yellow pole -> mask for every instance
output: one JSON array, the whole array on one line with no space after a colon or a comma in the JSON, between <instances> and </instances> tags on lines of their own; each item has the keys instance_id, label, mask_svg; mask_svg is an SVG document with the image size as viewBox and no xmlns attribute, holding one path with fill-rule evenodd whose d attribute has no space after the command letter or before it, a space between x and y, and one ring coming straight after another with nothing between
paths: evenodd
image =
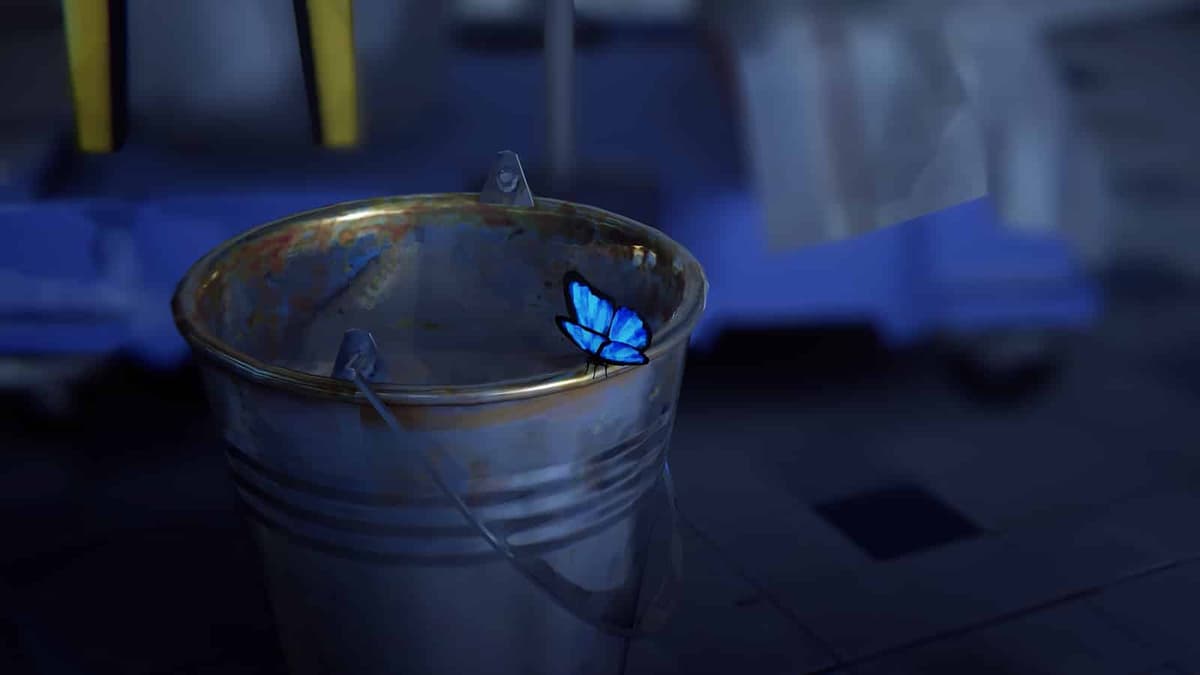
<instances>
[{"instance_id":1,"label":"yellow pole","mask_svg":"<svg viewBox=\"0 0 1200 675\"><path fill-rule=\"evenodd\" d=\"M359 138L359 126L355 56L353 35L352 0L307 0L307 7L317 105L320 122L322 143L329 147L348 147L357 145Z\"/></svg>"},{"instance_id":2,"label":"yellow pole","mask_svg":"<svg viewBox=\"0 0 1200 675\"><path fill-rule=\"evenodd\" d=\"M110 152L114 149L109 5L107 0L62 0L76 130L77 144L82 151L99 153Z\"/></svg>"}]
</instances>

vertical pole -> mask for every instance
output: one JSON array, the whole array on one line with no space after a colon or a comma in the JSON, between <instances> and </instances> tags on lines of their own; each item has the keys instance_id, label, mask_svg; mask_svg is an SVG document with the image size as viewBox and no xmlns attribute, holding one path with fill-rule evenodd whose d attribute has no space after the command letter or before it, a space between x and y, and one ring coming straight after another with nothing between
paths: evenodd
<instances>
[{"instance_id":1,"label":"vertical pole","mask_svg":"<svg viewBox=\"0 0 1200 675\"><path fill-rule=\"evenodd\" d=\"M574 132L574 9L573 0L545 0L544 51L546 74L547 108L547 145L551 183L554 190L569 187L575 162Z\"/></svg>"},{"instance_id":2,"label":"vertical pole","mask_svg":"<svg viewBox=\"0 0 1200 675\"><path fill-rule=\"evenodd\" d=\"M85 152L104 153L113 151L115 145L113 119L113 100L111 56L111 30L109 0L62 0L65 33L67 46L77 142L78 147Z\"/></svg>"},{"instance_id":3,"label":"vertical pole","mask_svg":"<svg viewBox=\"0 0 1200 675\"><path fill-rule=\"evenodd\" d=\"M360 132L358 111L356 65L353 31L352 0L306 0L308 32L312 57L312 78L315 88L316 107L320 123L321 141L326 147L350 147L358 144Z\"/></svg>"}]
</instances>

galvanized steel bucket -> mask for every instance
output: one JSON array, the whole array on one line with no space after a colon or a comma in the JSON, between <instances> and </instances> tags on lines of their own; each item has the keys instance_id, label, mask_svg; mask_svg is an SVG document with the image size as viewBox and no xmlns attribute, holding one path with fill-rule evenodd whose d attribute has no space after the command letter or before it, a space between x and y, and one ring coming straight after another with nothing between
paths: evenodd
<instances>
[{"instance_id":1,"label":"galvanized steel bucket","mask_svg":"<svg viewBox=\"0 0 1200 675\"><path fill-rule=\"evenodd\" d=\"M621 672L628 639L661 626L678 591L678 536L664 552L648 545L665 496L672 529L675 511L666 456L689 335L702 313L707 285L697 261L682 247L649 227L593 207L532 197L514 155L503 153L483 193L397 197L335 205L264 225L227 242L198 261L179 285L172 304L177 324L199 358L213 408L224 431L232 474L261 553L285 653L296 674L552 674ZM641 312L654 332L647 365L590 373L583 353L559 334L553 317L564 313L562 278L577 270L619 302ZM647 556L671 555L663 579L642 579Z\"/></svg>"}]
</instances>

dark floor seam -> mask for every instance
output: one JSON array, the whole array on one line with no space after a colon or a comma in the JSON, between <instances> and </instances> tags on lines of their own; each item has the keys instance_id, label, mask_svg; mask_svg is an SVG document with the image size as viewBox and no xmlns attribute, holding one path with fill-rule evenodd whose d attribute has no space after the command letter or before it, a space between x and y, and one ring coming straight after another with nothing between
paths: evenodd
<instances>
[{"instance_id":1,"label":"dark floor seam","mask_svg":"<svg viewBox=\"0 0 1200 675\"><path fill-rule=\"evenodd\" d=\"M1159 564L1128 574L1106 583L1094 585L1019 609L1007 612L892 647L881 650L865 656L849 660L842 664L842 668L853 668L875 662L894 655L949 639L959 637L981 629L1008 622L1077 600L1097 595L1110 588L1154 576L1161 573L1200 563L1200 555L1194 555ZM806 675L825 675L836 674L839 668L835 666L815 671L811 671Z\"/></svg>"},{"instance_id":2,"label":"dark floor seam","mask_svg":"<svg viewBox=\"0 0 1200 675\"><path fill-rule=\"evenodd\" d=\"M846 663L846 657L811 628L794 612L765 587L745 572L722 548L715 540L698 528L680 507L679 516L680 522L715 552L723 564L727 565L742 581L748 585L773 608L783 615L809 639L820 647L834 662L834 666L817 672L835 671Z\"/></svg>"}]
</instances>

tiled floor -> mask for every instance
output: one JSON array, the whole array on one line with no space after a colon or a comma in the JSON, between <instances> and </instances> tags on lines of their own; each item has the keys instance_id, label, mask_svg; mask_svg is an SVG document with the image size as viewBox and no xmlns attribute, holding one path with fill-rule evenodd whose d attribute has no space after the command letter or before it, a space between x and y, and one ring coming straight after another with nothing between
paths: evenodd
<instances>
[{"instance_id":1,"label":"tiled floor","mask_svg":"<svg viewBox=\"0 0 1200 675\"><path fill-rule=\"evenodd\" d=\"M1189 380L1160 366L1200 336L1188 311L1200 294L1182 291L1148 313L1146 304L1118 299L1102 327L1069 341L1059 376L1045 389L1005 406L971 402L947 375L934 349L898 354L804 350L812 356L755 368L701 360L689 370L672 452L685 533L685 592L675 620L664 633L631 648L628 673L835 673L843 675L970 673L1151 675L1200 672L1200 464L1192 421L1200 401ZM10 545L0 550L9 640L0 644L1 673L281 673L281 663L256 556L234 510L233 492L192 376L172 379L122 371L95 385L90 416L69 428L28 429L29 418L8 406L0 503ZM874 554L824 517L818 506L898 485L933 496L979 530L931 547L904 546L906 533L932 528L919 509L892 509L876 524L868 508L855 527L892 527L893 550ZM27 661L40 653L40 672Z\"/></svg>"},{"instance_id":2,"label":"tiled floor","mask_svg":"<svg viewBox=\"0 0 1200 675\"><path fill-rule=\"evenodd\" d=\"M933 370L909 363L857 385L838 384L823 397L742 401L734 413L719 395L686 397L673 454L684 513L735 566L776 601L779 609L805 626L849 673L1089 673L1200 672L1193 645L1200 644L1193 585L1200 581L1200 537L1193 523L1200 512L1200 463L1191 421L1200 399L1156 370L1152 364L1172 348L1164 344L1151 355L1125 339L1128 322L1138 322L1145 333L1173 332L1176 346L1188 343L1188 318L1149 321L1141 308L1118 305L1096 333L1073 341L1054 385L1023 404L1003 409L967 405ZM873 555L819 515L821 503L895 484L920 486L984 529L983 533L899 557ZM881 520L883 526L897 526L900 510ZM737 424L724 424L718 411L737 416ZM914 521L908 531L929 525Z\"/></svg>"},{"instance_id":3,"label":"tiled floor","mask_svg":"<svg viewBox=\"0 0 1200 675\"><path fill-rule=\"evenodd\" d=\"M834 664L830 652L766 593L741 576L706 538L685 523L685 566L684 603L665 632L651 640L633 643L626 673L651 675L683 673L804 673L828 668Z\"/></svg>"},{"instance_id":4,"label":"tiled floor","mask_svg":"<svg viewBox=\"0 0 1200 675\"><path fill-rule=\"evenodd\" d=\"M1172 665L1181 672L1193 673L1200 672L1200 642L1197 638L1197 628L1200 624L1200 563L1192 562L1112 588L1094 598L1090 604L1097 612L1126 627L1132 637L1153 651L1172 655Z\"/></svg>"}]
</instances>

